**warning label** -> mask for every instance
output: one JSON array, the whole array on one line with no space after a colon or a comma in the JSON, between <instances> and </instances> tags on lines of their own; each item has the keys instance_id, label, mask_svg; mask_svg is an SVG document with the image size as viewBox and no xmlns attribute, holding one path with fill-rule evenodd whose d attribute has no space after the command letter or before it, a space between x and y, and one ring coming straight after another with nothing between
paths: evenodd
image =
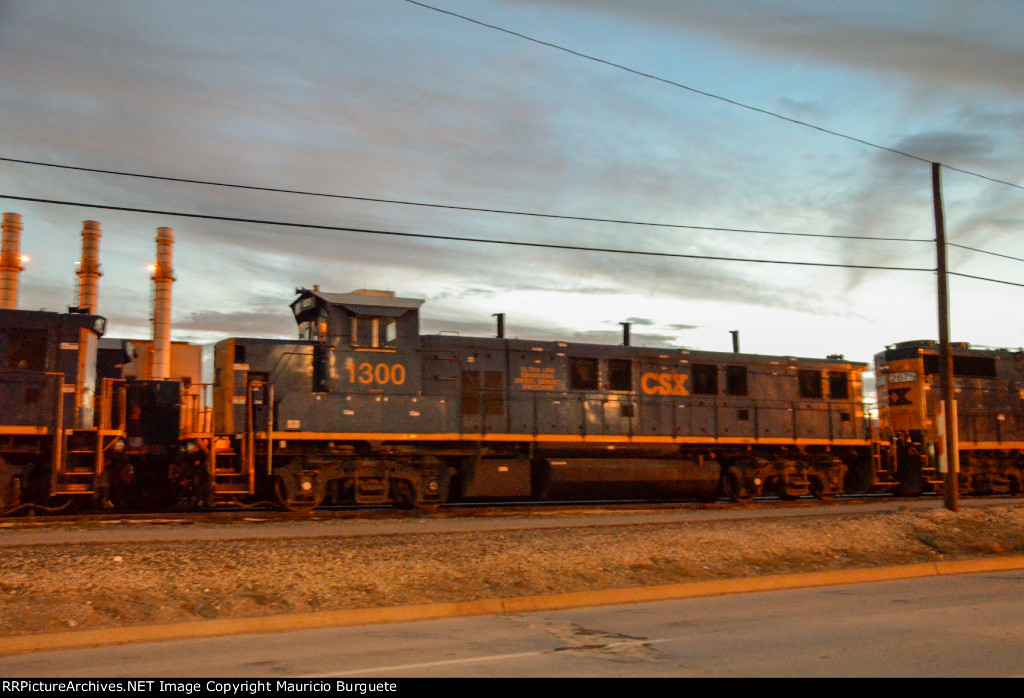
<instances>
[{"instance_id":1,"label":"warning label","mask_svg":"<svg viewBox=\"0 0 1024 698\"><path fill-rule=\"evenodd\" d=\"M558 390L561 386L561 381L555 376L555 367L541 367L525 366L520 368L520 377L514 378L514 382L520 390L534 390L543 391Z\"/></svg>"}]
</instances>

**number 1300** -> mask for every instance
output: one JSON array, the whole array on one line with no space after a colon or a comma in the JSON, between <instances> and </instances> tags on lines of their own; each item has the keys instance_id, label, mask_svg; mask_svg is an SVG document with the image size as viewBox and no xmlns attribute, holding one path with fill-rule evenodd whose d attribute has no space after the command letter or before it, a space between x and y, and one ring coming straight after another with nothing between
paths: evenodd
<instances>
[{"instance_id":1,"label":"number 1300","mask_svg":"<svg viewBox=\"0 0 1024 698\"><path fill-rule=\"evenodd\" d=\"M406 370L402 364L391 365L383 363L373 365L369 363L362 363L357 365L353 362L346 365L350 382L368 385L372 384L381 385L402 385L406 379Z\"/></svg>"}]
</instances>

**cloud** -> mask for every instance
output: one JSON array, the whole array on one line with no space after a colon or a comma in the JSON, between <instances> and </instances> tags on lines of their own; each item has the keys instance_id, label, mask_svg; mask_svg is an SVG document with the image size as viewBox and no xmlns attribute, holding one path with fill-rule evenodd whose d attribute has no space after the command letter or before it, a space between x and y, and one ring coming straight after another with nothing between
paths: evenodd
<instances>
[{"instance_id":1,"label":"cloud","mask_svg":"<svg viewBox=\"0 0 1024 698\"><path fill-rule=\"evenodd\" d=\"M639 22L654 30L694 36L705 34L730 43L737 50L763 53L791 60L808 60L838 68L898 76L935 89L976 89L983 86L1018 95L1024 92L1024 51L1017 28L1024 22L1024 7L1017 3L999 3L980 13L956 0L935 0L924 3L906 3L879 14L875 7L859 2L820 3L814 0L789 0L785 2L744 1L728 3L679 3L668 0L623 3L612 0L596 0L588 4L588 10ZM570 8L576 4L567 0L508 0L517 5Z\"/></svg>"},{"instance_id":2,"label":"cloud","mask_svg":"<svg viewBox=\"0 0 1024 698\"><path fill-rule=\"evenodd\" d=\"M174 326L176 331L195 334L216 333L225 336L284 337L293 338L297 333L294 320L290 313L280 312L275 314L263 312L233 312L229 313L208 310L200 312L193 312L175 321Z\"/></svg>"},{"instance_id":3,"label":"cloud","mask_svg":"<svg viewBox=\"0 0 1024 698\"><path fill-rule=\"evenodd\" d=\"M891 147L895 150L912 153L931 162L943 162L956 163L962 167L983 166L990 163L990 158L998 152L999 140L990 133L945 130L924 132L907 136L894 143ZM903 159L902 164L917 167L921 166Z\"/></svg>"},{"instance_id":4,"label":"cloud","mask_svg":"<svg viewBox=\"0 0 1024 698\"><path fill-rule=\"evenodd\" d=\"M0 106L7 154L55 162L326 193L709 226L927 238L932 230L928 165L868 149L400 3L306 1L286 10L269 3L140 2L111 6L11 1L0 25ZM616 344L622 336L614 321L627 316L659 343L683 332L746 315L756 325L772 310L791 308L798 323L836 317L855 323L884 314L862 291L885 285L889 297L921 288L909 275L460 243L261 224L221 222L38 205L29 207L26 247L42 248L25 276L26 302L56 308L73 296L78 224L87 217L104 224L101 305L115 327L145 328L154 231L161 224L177 229L175 311L183 331L293 335L287 308L295 285L341 291L373 286L428 299L423 326L486 335L494 332L492 312L508 312L510 334L566 339L578 324ZM1012 98L1020 67L1019 10L965 11L961 3L900 4L867 10L862 3L763 2L681 3L663 1L575 3L529 0L484 4L452 0L454 9L604 55L668 77L764 104L931 158L1005 173L1019 170L1023 106ZM0 193L276 221L711 256L928 266L931 247L563 221L238 190L0 164ZM1023 215L1017 198L950 175L950 215L964 241L1011 242ZM570 301L595 314L585 320L563 309ZM657 325L647 317L683 318L695 324Z\"/></svg>"}]
</instances>

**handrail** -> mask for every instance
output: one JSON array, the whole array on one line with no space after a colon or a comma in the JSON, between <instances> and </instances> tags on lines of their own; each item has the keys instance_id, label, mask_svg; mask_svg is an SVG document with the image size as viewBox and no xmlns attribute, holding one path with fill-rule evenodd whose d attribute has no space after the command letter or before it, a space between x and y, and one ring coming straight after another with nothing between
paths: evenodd
<instances>
[{"instance_id":1,"label":"handrail","mask_svg":"<svg viewBox=\"0 0 1024 698\"><path fill-rule=\"evenodd\" d=\"M63 470L64 417L63 413L64 395L64 375L60 373L48 373L46 375L55 377L51 379L56 387L55 411L54 418L53 445L51 457L51 490L56 488L59 477Z\"/></svg>"}]
</instances>

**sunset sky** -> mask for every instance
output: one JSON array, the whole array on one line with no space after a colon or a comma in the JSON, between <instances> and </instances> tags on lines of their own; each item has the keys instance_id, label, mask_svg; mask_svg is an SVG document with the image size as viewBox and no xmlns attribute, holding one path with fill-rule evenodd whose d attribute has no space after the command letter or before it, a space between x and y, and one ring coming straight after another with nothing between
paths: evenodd
<instances>
[{"instance_id":1,"label":"sunset sky","mask_svg":"<svg viewBox=\"0 0 1024 698\"><path fill-rule=\"evenodd\" d=\"M942 162L949 241L1002 256L953 247L949 255L952 271L1011 283L956 277L951 280L953 340L993 346L1024 346L1024 262L1024 215L1024 6L1019 0L869 2L864 0L678 1L435 0L424 6L404 0L186 1L0 0L0 158L0 195L167 211L159 215L0 199L2 210L24 215L23 252L32 258L21 278L21 308L59 310L74 304L82 220L102 222L100 312L110 318L109 336L148 337L151 264L157 227L175 228L174 339L209 343L225 336L295 336L288 306L298 285L342 292L369 286L424 300L422 331L491 336L496 312L505 312L508 336L618 344L623 320L633 322L633 344L730 350L730 330L739 330L744 352L807 356L840 353L863 362L892 342L937 336L930 161ZM902 271L691 259L474 243L181 217L175 213L370 230L732 258L926 269ZM114 171L409 203L401 204L189 184L14 163L12 159ZM618 220L629 224L451 209L441 206ZM784 235L643 225L637 223L801 233Z\"/></svg>"}]
</instances>

